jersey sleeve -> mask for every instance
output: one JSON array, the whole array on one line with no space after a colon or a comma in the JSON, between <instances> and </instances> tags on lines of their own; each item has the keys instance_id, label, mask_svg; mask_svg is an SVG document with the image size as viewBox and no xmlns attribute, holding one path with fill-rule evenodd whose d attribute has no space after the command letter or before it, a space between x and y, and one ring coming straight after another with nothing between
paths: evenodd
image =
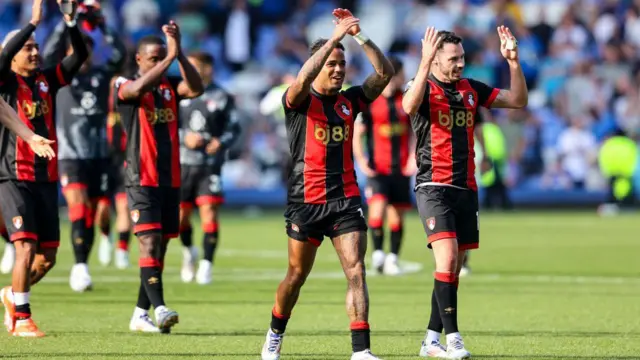
<instances>
[{"instance_id":1,"label":"jersey sleeve","mask_svg":"<svg viewBox=\"0 0 640 360\"><path fill-rule=\"evenodd\" d=\"M479 81L471 79L468 79L469 83L473 89L477 92L478 96L479 104L486 108L490 108L493 103L498 95L501 89L491 87Z\"/></svg>"},{"instance_id":2,"label":"jersey sleeve","mask_svg":"<svg viewBox=\"0 0 640 360\"><path fill-rule=\"evenodd\" d=\"M355 113L354 116L365 111L369 104L373 102L375 99L372 100L365 96L362 86L354 86L342 92L342 95L346 97L352 104Z\"/></svg>"},{"instance_id":3,"label":"jersey sleeve","mask_svg":"<svg viewBox=\"0 0 640 360\"><path fill-rule=\"evenodd\" d=\"M62 64L60 63L52 67L44 69L42 73L43 73L51 89L51 93L56 93L59 89L69 84L70 80L66 76L63 71Z\"/></svg>"},{"instance_id":4,"label":"jersey sleeve","mask_svg":"<svg viewBox=\"0 0 640 360\"><path fill-rule=\"evenodd\" d=\"M305 109L309 106L311 98L311 94L308 94L306 98L298 105L297 106L293 106L288 102L287 98L287 94L290 88L287 88L282 97L282 104L285 110L285 111L290 110L296 110Z\"/></svg>"}]
</instances>

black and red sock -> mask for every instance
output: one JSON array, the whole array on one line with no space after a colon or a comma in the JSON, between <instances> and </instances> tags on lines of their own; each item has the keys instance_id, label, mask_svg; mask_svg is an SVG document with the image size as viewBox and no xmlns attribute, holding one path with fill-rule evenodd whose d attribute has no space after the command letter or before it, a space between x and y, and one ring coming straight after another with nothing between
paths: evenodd
<instances>
[{"instance_id":1,"label":"black and red sock","mask_svg":"<svg viewBox=\"0 0 640 360\"><path fill-rule=\"evenodd\" d=\"M141 258L139 261L141 280L147 294L149 300L154 307L155 308L165 305L163 294L162 271L162 264L158 259L152 258Z\"/></svg>"},{"instance_id":2,"label":"black and red sock","mask_svg":"<svg viewBox=\"0 0 640 360\"><path fill-rule=\"evenodd\" d=\"M435 287L432 292L431 303L431 311L429 323L427 329L435 332L440 333L443 331L443 324L439 309L438 303L437 301Z\"/></svg>"},{"instance_id":3,"label":"black and red sock","mask_svg":"<svg viewBox=\"0 0 640 360\"><path fill-rule=\"evenodd\" d=\"M364 321L358 321L356 322L352 322L350 325L352 341L352 350L354 353L363 351L370 348L370 327L368 322Z\"/></svg>"},{"instance_id":4,"label":"black and red sock","mask_svg":"<svg viewBox=\"0 0 640 360\"><path fill-rule=\"evenodd\" d=\"M403 234L403 222L398 222L400 223L395 223L390 225L390 246L391 244L390 252L393 254L398 255L401 247Z\"/></svg>"},{"instance_id":5,"label":"black and red sock","mask_svg":"<svg viewBox=\"0 0 640 360\"><path fill-rule=\"evenodd\" d=\"M151 303L147 294L144 284L141 279L138 297L137 304L136 306L141 309L146 310L148 311L151 307Z\"/></svg>"},{"instance_id":6,"label":"black and red sock","mask_svg":"<svg viewBox=\"0 0 640 360\"><path fill-rule=\"evenodd\" d=\"M188 227L181 227L180 230L180 239L182 243L183 246L189 248L194 245L193 244L193 230L190 226Z\"/></svg>"},{"instance_id":7,"label":"black and red sock","mask_svg":"<svg viewBox=\"0 0 640 360\"><path fill-rule=\"evenodd\" d=\"M434 290L438 304L440 315L444 329L445 334L455 333L458 332L457 309L457 277L455 273L444 273L436 272L435 275L434 286Z\"/></svg>"},{"instance_id":8,"label":"black and red sock","mask_svg":"<svg viewBox=\"0 0 640 360\"><path fill-rule=\"evenodd\" d=\"M369 226L371 230L372 239L374 250L383 250L384 233L383 226L383 222L381 218L370 218L369 221Z\"/></svg>"},{"instance_id":9,"label":"black and red sock","mask_svg":"<svg viewBox=\"0 0 640 360\"><path fill-rule=\"evenodd\" d=\"M203 241L203 251L204 253L203 258L209 262L213 262L214 255L217 248L219 237L219 225L217 221L203 225L204 236Z\"/></svg>"},{"instance_id":10,"label":"black and red sock","mask_svg":"<svg viewBox=\"0 0 640 360\"><path fill-rule=\"evenodd\" d=\"M71 222L71 235L72 245L76 263L87 263L89 255L93 242L93 220L91 217L92 213L91 208L85 204L69 205L69 218Z\"/></svg>"},{"instance_id":11,"label":"black and red sock","mask_svg":"<svg viewBox=\"0 0 640 360\"><path fill-rule=\"evenodd\" d=\"M130 237L130 231L126 231L122 232L118 232L118 248L124 250L124 251L128 251L129 247Z\"/></svg>"},{"instance_id":12,"label":"black and red sock","mask_svg":"<svg viewBox=\"0 0 640 360\"><path fill-rule=\"evenodd\" d=\"M270 326L272 331L277 334L283 334L285 333L287 324L289 320L290 316L289 314L285 315L277 313L275 309L276 308L272 309L272 317Z\"/></svg>"}]
</instances>

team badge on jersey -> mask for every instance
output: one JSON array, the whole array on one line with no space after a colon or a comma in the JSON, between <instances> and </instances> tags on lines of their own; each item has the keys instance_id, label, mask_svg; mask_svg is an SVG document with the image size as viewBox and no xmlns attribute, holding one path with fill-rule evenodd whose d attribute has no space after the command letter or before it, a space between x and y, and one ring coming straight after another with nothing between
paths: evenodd
<instances>
[{"instance_id":1,"label":"team badge on jersey","mask_svg":"<svg viewBox=\"0 0 640 360\"><path fill-rule=\"evenodd\" d=\"M296 232L299 232L300 231L298 226L295 224L291 224L291 229Z\"/></svg>"},{"instance_id":2,"label":"team badge on jersey","mask_svg":"<svg viewBox=\"0 0 640 360\"><path fill-rule=\"evenodd\" d=\"M140 217L140 215L139 210L132 210L130 214L133 222L136 223L139 221Z\"/></svg>"},{"instance_id":3,"label":"team badge on jersey","mask_svg":"<svg viewBox=\"0 0 640 360\"><path fill-rule=\"evenodd\" d=\"M23 224L23 220L22 216L15 216L17 217L13 217L12 222L14 227L19 230L22 226Z\"/></svg>"},{"instance_id":4,"label":"team badge on jersey","mask_svg":"<svg viewBox=\"0 0 640 360\"><path fill-rule=\"evenodd\" d=\"M426 222L427 222L427 227L431 230L433 231L435 227L436 223L436 221L434 217L429 217L431 218L428 218Z\"/></svg>"},{"instance_id":5,"label":"team badge on jersey","mask_svg":"<svg viewBox=\"0 0 640 360\"><path fill-rule=\"evenodd\" d=\"M345 103L339 102L340 103L336 103L335 108L334 108L336 112L343 120L347 121L348 119L351 115L351 111Z\"/></svg>"},{"instance_id":6,"label":"team badge on jersey","mask_svg":"<svg viewBox=\"0 0 640 360\"><path fill-rule=\"evenodd\" d=\"M62 175L60 178L60 183L63 188L67 186L69 183L69 179L67 175Z\"/></svg>"},{"instance_id":7,"label":"team badge on jersey","mask_svg":"<svg viewBox=\"0 0 640 360\"><path fill-rule=\"evenodd\" d=\"M40 87L41 92L47 93L49 89L48 85L44 82L40 82L39 85L39 89Z\"/></svg>"},{"instance_id":8,"label":"team badge on jersey","mask_svg":"<svg viewBox=\"0 0 640 360\"><path fill-rule=\"evenodd\" d=\"M168 101L170 101L172 99L171 92L169 89L165 89L164 92L164 98Z\"/></svg>"},{"instance_id":9,"label":"team badge on jersey","mask_svg":"<svg viewBox=\"0 0 640 360\"><path fill-rule=\"evenodd\" d=\"M473 93L468 93L467 96L467 102L470 106L474 107L475 106L475 102L474 98Z\"/></svg>"}]
</instances>

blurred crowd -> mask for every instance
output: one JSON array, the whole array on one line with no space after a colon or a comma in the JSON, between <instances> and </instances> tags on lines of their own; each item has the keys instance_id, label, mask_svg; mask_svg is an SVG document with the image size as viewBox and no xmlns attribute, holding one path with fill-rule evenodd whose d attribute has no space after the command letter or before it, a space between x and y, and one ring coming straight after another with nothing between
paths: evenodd
<instances>
[{"instance_id":1,"label":"blurred crowd","mask_svg":"<svg viewBox=\"0 0 640 360\"><path fill-rule=\"evenodd\" d=\"M273 0L102 0L101 4L108 24L119 31L131 47L142 36L158 33L162 24L172 18L182 26L184 49L200 49L210 52L215 58L216 81L234 94L243 117L243 136L235 146L223 173L224 185L239 188L272 188L282 185L285 154L287 150L280 100L286 84L291 80L307 57L307 45L317 37L330 35L332 30L331 10L337 7L349 8L360 18L363 30L385 51L399 56L404 62L407 74L413 74L420 59L420 40L428 24L440 29L450 29L463 36L467 63L466 75L498 87L509 87L509 70L499 53L496 25L509 25L519 42L521 61L530 91L529 107L525 110L487 112L484 119L498 124L503 133L508 153L505 181L508 186L535 189L604 189L608 184L599 171L597 159L599 144L610 135L623 133L635 140L640 140L640 0ZM30 2L3 0L0 4L0 35L24 24L30 17ZM354 41L346 39L348 65L347 83L359 84L372 68ZM49 11L50 17L36 34L41 44L58 20L56 11Z\"/></svg>"}]
</instances>

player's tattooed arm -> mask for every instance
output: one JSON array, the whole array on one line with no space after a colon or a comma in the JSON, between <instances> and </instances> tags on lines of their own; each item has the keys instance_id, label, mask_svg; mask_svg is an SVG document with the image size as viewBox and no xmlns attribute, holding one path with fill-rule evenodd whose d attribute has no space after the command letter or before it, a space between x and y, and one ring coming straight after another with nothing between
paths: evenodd
<instances>
[{"instance_id":1,"label":"player's tattooed arm","mask_svg":"<svg viewBox=\"0 0 640 360\"><path fill-rule=\"evenodd\" d=\"M287 101L290 106L294 107L302 103L309 93L311 85L320 72L325 63L333 50L340 41L335 39L330 39L305 62L298 74L296 79L287 92Z\"/></svg>"},{"instance_id":2,"label":"player's tattooed arm","mask_svg":"<svg viewBox=\"0 0 640 360\"><path fill-rule=\"evenodd\" d=\"M379 96L390 81L394 74L394 70L392 65L373 41L369 40L362 45L364 51L374 68L375 72L367 77L362 86L365 95L369 100L374 100Z\"/></svg>"},{"instance_id":3,"label":"player's tattooed arm","mask_svg":"<svg viewBox=\"0 0 640 360\"><path fill-rule=\"evenodd\" d=\"M440 46L442 39L438 34L438 31L433 27L428 27L422 40L422 56L418 71L414 79L409 84L402 101L403 110L409 115L412 116L419 110L425 96L425 94L428 84L428 78L431 65Z\"/></svg>"}]
</instances>

